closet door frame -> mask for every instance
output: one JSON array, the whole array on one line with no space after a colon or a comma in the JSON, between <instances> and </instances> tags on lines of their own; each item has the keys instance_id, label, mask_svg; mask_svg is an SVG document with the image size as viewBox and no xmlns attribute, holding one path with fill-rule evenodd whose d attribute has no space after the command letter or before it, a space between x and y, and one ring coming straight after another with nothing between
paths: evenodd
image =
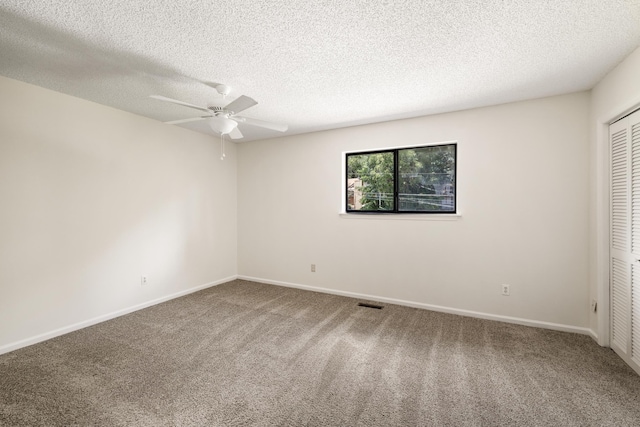
<instances>
[{"instance_id":1,"label":"closet door frame","mask_svg":"<svg viewBox=\"0 0 640 427\"><path fill-rule=\"evenodd\" d=\"M595 228L595 262L595 282L596 294L591 296L597 300L596 324L592 336L600 346L610 347L611 316L610 309L610 280L611 270L610 237L611 219L610 215L611 191L611 181L609 125L619 119L640 108L640 96L636 96L632 101L619 105L606 114L596 118L595 164L591 165L595 167ZM589 318L591 326L591 314Z\"/></svg>"}]
</instances>

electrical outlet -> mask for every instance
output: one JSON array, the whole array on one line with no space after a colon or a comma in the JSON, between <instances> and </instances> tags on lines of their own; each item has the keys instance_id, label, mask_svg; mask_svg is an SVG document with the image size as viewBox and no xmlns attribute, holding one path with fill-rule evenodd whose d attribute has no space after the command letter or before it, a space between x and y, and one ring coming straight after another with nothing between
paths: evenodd
<instances>
[{"instance_id":1,"label":"electrical outlet","mask_svg":"<svg viewBox=\"0 0 640 427\"><path fill-rule=\"evenodd\" d=\"M505 296L510 296L510 285L506 284L502 284L502 295Z\"/></svg>"},{"instance_id":2,"label":"electrical outlet","mask_svg":"<svg viewBox=\"0 0 640 427\"><path fill-rule=\"evenodd\" d=\"M141 285L144 286L148 284L148 277L146 276L141 276Z\"/></svg>"},{"instance_id":3,"label":"electrical outlet","mask_svg":"<svg viewBox=\"0 0 640 427\"><path fill-rule=\"evenodd\" d=\"M591 304L591 311L595 313L596 311L597 313L597 301L596 299L592 299Z\"/></svg>"},{"instance_id":4,"label":"electrical outlet","mask_svg":"<svg viewBox=\"0 0 640 427\"><path fill-rule=\"evenodd\" d=\"M316 266L315 264L311 264L311 272L316 272Z\"/></svg>"}]
</instances>

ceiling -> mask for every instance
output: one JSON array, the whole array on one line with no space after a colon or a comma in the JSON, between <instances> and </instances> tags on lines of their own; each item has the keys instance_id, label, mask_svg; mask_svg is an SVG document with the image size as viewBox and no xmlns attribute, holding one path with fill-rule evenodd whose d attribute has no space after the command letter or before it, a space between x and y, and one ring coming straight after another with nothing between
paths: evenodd
<instances>
[{"instance_id":1,"label":"ceiling","mask_svg":"<svg viewBox=\"0 0 640 427\"><path fill-rule=\"evenodd\" d=\"M8 77L162 121L168 121L199 116L199 111L151 99L148 95L160 95L199 105L224 105L243 93L259 103L242 113L248 117L289 125L288 135L457 110L587 90L640 45L640 0L375 0L278 0L108 0L79 1L3 0L0 4L0 74ZM245 141L275 137L278 132L240 124ZM225 101L211 86L221 82L233 88ZM213 133L204 121L181 125L200 132Z\"/></svg>"}]
</instances>

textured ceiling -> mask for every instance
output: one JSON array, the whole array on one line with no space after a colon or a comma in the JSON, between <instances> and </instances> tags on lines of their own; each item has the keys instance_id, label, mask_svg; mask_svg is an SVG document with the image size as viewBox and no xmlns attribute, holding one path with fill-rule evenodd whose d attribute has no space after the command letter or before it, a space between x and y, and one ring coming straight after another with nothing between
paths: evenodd
<instances>
[{"instance_id":1,"label":"textured ceiling","mask_svg":"<svg viewBox=\"0 0 640 427\"><path fill-rule=\"evenodd\" d=\"M2 0L0 7L0 74L13 78L162 121L199 116L197 111L148 98L151 94L161 95L199 105L223 105L244 93L260 103L242 113L249 117L290 125L287 135L476 107L589 89L640 44L640 0L389 0L369 1L307 0L273 1L247 0L124 0L64 1ZM270 138L280 133L240 124L246 140ZM234 89L225 102L210 85L214 82L225 83ZM203 121L182 125L198 131L212 133Z\"/></svg>"}]
</instances>

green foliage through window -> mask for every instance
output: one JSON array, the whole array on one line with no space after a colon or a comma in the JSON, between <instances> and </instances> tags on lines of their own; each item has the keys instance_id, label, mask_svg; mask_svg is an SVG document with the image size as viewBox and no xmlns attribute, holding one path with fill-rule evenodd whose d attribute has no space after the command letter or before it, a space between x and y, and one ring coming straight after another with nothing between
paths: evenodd
<instances>
[{"instance_id":1,"label":"green foliage through window","mask_svg":"<svg viewBox=\"0 0 640 427\"><path fill-rule=\"evenodd\" d=\"M363 153L349 153L346 158L347 212L385 212L408 213L456 213L456 144L447 144Z\"/></svg>"}]
</instances>

